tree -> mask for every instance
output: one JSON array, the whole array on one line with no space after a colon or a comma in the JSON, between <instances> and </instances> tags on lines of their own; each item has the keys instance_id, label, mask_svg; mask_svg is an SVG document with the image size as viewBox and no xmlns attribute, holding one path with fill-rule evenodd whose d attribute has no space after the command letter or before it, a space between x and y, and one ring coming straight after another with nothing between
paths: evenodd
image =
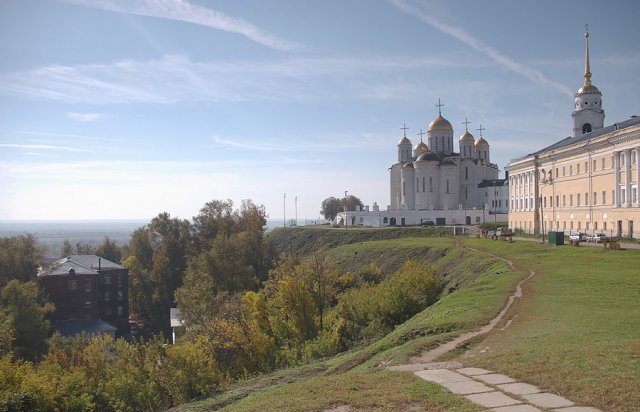
<instances>
[{"instance_id":1,"label":"tree","mask_svg":"<svg viewBox=\"0 0 640 412\"><path fill-rule=\"evenodd\" d=\"M230 235L235 226L233 208L233 203L229 198L225 201L215 199L207 203L201 208L199 214L193 218L193 234L196 247L198 251L208 250L210 246L211 241L217 237L220 232L226 236Z\"/></svg>"},{"instance_id":2,"label":"tree","mask_svg":"<svg viewBox=\"0 0 640 412\"><path fill-rule=\"evenodd\" d=\"M94 254L95 250L94 247L87 243L80 242L76 242L76 254L79 255L90 255Z\"/></svg>"},{"instance_id":3,"label":"tree","mask_svg":"<svg viewBox=\"0 0 640 412\"><path fill-rule=\"evenodd\" d=\"M24 282L35 279L37 274L38 267L42 265L44 251L42 247L38 246L36 239L33 235L23 235L25 236L7 237L0 238L0 288L13 279L17 279Z\"/></svg>"},{"instance_id":4,"label":"tree","mask_svg":"<svg viewBox=\"0 0 640 412\"><path fill-rule=\"evenodd\" d=\"M60 257L61 258L67 257L73 254L74 250L72 245L68 239L64 239L63 245L61 250Z\"/></svg>"},{"instance_id":5,"label":"tree","mask_svg":"<svg viewBox=\"0 0 640 412\"><path fill-rule=\"evenodd\" d=\"M117 242L113 241L108 237L105 237L103 243L96 247L94 254L108 260L119 264L122 258L122 251Z\"/></svg>"},{"instance_id":6,"label":"tree","mask_svg":"<svg viewBox=\"0 0 640 412\"><path fill-rule=\"evenodd\" d=\"M329 197L322 201L320 213L324 216L324 218L330 221L333 221L339 212L343 211L343 207L341 201L334 197Z\"/></svg>"},{"instance_id":7,"label":"tree","mask_svg":"<svg viewBox=\"0 0 640 412\"><path fill-rule=\"evenodd\" d=\"M314 253L303 261L300 266L301 271L315 303L319 319L319 329L323 331L323 320L326 309L335 299L337 290L338 276L333 264L329 259L324 250L319 250Z\"/></svg>"},{"instance_id":8,"label":"tree","mask_svg":"<svg viewBox=\"0 0 640 412\"><path fill-rule=\"evenodd\" d=\"M48 313L54 310L53 305L45 301L35 281L23 282L13 279L0 291L0 297L2 316L14 333L14 339L12 343L13 352L19 357L31 361L37 360L46 352L47 342L50 326L49 321L45 318Z\"/></svg>"},{"instance_id":9,"label":"tree","mask_svg":"<svg viewBox=\"0 0 640 412\"><path fill-rule=\"evenodd\" d=\"M216 295L214 283L212 277L207 273L200 271L188 270L184 278L184 283L175 293L177 305L180 310L180 315L188 330L196 334L200 333L207 327L208 321L216 313Z\"/></svg>"},{"instance_id":10,"label":"tree","mask_svg":"<svg viewBox=\"0 0 640 412\"><path fill-rule=\"evenodd\" d=\"M341 204L343 208L346 206L347 211L354 211L356 210L356 206L359 206L361 210L365 207L362 201L357 197L352 195L349 195L341 199Z\"/></svg>"},{"instance_id":11,"label":"tree","mask_svg":"<svg viewBox=\"0 0 640 412\"><path fill-rule=\"evenodd\" d=\"M152 292L147 270L139 264L138 259L132 255L125 259L121 264L129 270L129 310L131 314L148 324L150 321L150 315L152 308Z\"/></svg>"}]
</instances>

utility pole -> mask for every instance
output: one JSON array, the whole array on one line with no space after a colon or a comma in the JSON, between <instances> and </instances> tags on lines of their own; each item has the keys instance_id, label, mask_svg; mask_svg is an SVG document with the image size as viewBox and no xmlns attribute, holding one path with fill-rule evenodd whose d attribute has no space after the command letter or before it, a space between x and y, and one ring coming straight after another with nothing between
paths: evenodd
<instances>
[{"instance_id":1,"label":"utility pole","mask_svg":"<svg viewBox=\"0 0 640 412\"><path fill-rule=\"evenodd\" d=\"M286 227L286 193L284 193L283 198L283 213L284 227Z\"/></svg>"}]
</instances>

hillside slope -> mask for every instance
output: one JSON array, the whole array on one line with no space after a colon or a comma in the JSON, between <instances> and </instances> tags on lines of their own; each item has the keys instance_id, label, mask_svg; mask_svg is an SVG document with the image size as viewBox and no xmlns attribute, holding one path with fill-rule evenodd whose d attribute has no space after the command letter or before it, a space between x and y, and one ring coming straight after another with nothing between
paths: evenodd
<instances>
[{"instance_id":1,"label":"hillside slope","mask_svg":"<svg viewBox=\"0 0 640 412\"><path fill-rule=\"evenodd\" d=\"M438 387L425 382L419 382L401 373L385 371L383 366L405 362L411 357L456 335L485 323L501 309L509 292L524 274L509 269L504 263L484 254L456 247L453 238L403 238L394 240L347 242L328 251L342 270L357 271L372 262L391 271L408 259L416 259L433 268L447 283L439 302L419 313L380 340L365 343L358 349L304 368L293 368L240 383L229 390L203 401L183 406L183 410L212 410L225 406L230 410L321 410L345 404L364 410L398 410L398 405L433 410L477 410L475 406L450 394ZM356 239L366 235L354 233ZM344 393L343 387L352 388Z\"/></svg>"}]
</instances>

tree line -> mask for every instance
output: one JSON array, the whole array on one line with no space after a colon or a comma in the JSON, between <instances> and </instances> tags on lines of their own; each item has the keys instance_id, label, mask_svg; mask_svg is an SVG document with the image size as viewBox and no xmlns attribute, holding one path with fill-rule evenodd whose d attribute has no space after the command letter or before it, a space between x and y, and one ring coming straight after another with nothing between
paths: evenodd
<instances>
[{"instance_id":1,"label":"tree line","mask_svg":"<svg viewBox=\"0 0 640 412\"><path fill-rule=\"evenodd\" d=\"M435 301L442 288L442 281L430 268L413 261L406 262L396 273L385 274L373 264L352 273L338 270L328 250L320 249L307 256L275 255L265 236L266 215L263 207L245 200L236 211L231 201L214 200L207 203L191 221L175 218L164 212L134 231L128 244L119 246L107 239L94 253L122 264L129 269L129 301L131 314L147 327L154 337L141 341L77 338L50 337L46 316L52 309L33 280L38 257L38 247L33 237L1 239L16 248L25 247L22 253L0 254L0 279L3 283L2 297L0 348L0 409L149 410L163 409L217 389L237 379L335 354L382 336ZM169 307L179 307L186 327L176 345L164 345L169 333ZM31 319L30 335L19 327L26 317ZM40 346L28 344L40 341Z\"/></svg>"}]
</instances>

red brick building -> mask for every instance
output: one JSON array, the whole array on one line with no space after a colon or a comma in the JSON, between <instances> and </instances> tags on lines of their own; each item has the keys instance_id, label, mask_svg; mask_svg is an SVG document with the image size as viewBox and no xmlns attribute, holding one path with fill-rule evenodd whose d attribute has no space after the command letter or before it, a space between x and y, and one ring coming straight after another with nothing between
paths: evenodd
<instances>
[{"instance_id":1,"label":"red brick building","mask_svg":"<svg viewBox=\"0 0 640 412\"><path fill-rule=\"evenodd\" d=\"M57 261L49 267L40 271L38 279L47 296L56 308L50 317L53 323L69 325L68 321L92 319L105 321L117 328L116 337L128 336L129 332L128 283L128 269L111 261L92 255L72 255ZM81 331L86 322L77 322ZM94 334L97 330L86 330ZM64 327L65 331L75 329ZM102 325L105 323L93 322Z\"/></svg>"}]
</instances>

